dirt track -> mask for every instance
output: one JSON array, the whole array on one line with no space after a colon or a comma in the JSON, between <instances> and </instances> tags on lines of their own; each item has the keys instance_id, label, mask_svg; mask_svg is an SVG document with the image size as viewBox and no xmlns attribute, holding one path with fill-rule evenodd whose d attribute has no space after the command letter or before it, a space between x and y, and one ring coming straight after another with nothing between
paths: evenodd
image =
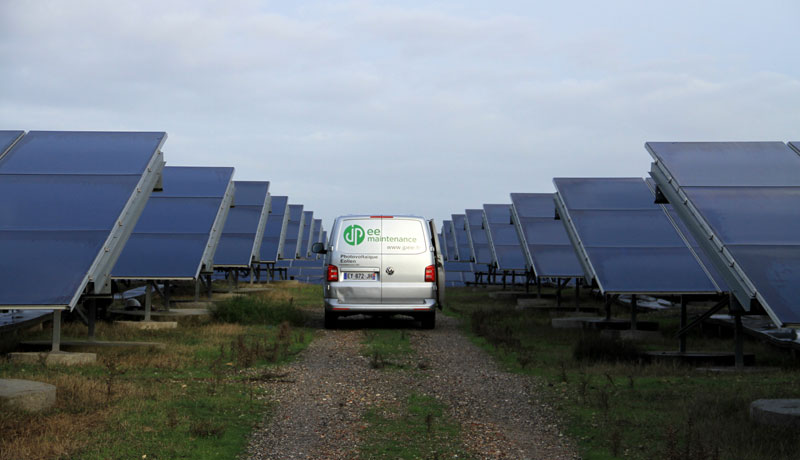
<instances>
[{"instance_id":1,"label":"dirt track","mask_svg":"<svg viewBox=\"0 0 800 460\"><path fill-rule=\"evenodd\" d=\"M253 433L249 449L249 457L255 459L357 459L363 412L377 404L390 404L402 400L412 391L433 396L449 406L451 417L461 423L464 447L479 459L567 459L578 458L571 443L560 433L551 409L537 396L540 383L537 379L503 372L487 354L475 346L459 332L457 320L439 314L435 330L419 330L413 322L397 319L377 323L365 320L345 320L341 329L323 331L321 313L316 311L313 325L321 331L310 346L296 362L277 370L275 378L265 384L273 393L278 402L275 416ZM364 332L372 327L407 328L415 355L407 370L391 371L372 369L367 358L361 355ZM425 362L424 371L419 371L418 362Z\"/></svg>"}]
</instances>

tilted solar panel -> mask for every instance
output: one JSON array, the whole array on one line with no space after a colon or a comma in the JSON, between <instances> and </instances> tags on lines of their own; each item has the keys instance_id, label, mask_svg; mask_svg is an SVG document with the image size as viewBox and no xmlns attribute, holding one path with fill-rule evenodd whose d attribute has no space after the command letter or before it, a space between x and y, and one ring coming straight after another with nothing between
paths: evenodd
<instances>
[{"instance_id":1,"label":"tilted solar panel","mask_svg":"<svg viewBox=\"0 0 800 460\"><path fill-rule=\"evenodd\" d=\"M279 259L294 259L298 241L299 234L302 229L303 215L303 205L289 205L288 213L289 217L286 228L282 236L281 250L279 254Z\"/></svg>"},{"instance_id":2,"label":"tilted solar panel","mask_svg":"<svg viewBox=\"0 0 800 460\"><path fill-rule=\"evenodd\" d=\"M730 290L745 309L751 310L756 303L761 305L775 323L784 326L800 326L800 245L800 156L783 142L647 142L646 147L655 161L651 168L651 174L661 192L670 202L681 219L725 280Z\"/></svg>"},{"instance_id":3,"label":"tilted solar panel","mask_svg":"<svg viewBox=\"0 0 800 460\"><path fill-rule=\"evenodd\" d=\"M217 250L214 256L214 267L249 267L258 257L269 209L268 194L269 182L257 181L234 181L235 194L234 199L235 206L230 209Z\"/></svg>"},{"instance_id":4,"label":"tilted solar panel","mask_svg":"<svg viewBox=\"0 0 800 460\"><path fill-rule=\"evenodd\" d=\"M515 270L522 271L526 270L526 261L517 232L511 220L511 205L505 204L484 204L484 226L494 262L499 270Z\"/></svg>"},{"instance_id":5,"label":"tilted solar panel","mask_svg":"<svg viewBox=\"0 0 800 460\"><path fill-rule=\"evenodd\" d=\"M672 225L663 209L654 203L653 196L642 178L555 178L556 191L555 200L559 214L583 265L587 282L596 281L602 293L648 293L653 294L718 293L719 289L709 277L699 261Z\"/></svg>"},{"instance_id":6,"label":"tilted solar panel","mask_svg":"<svg viewBox=\"0 0 800 460\"><path fill-rule=\"evenodd\" d=\"M467 209L465 212L468 224L466 228L473 261L478 264L489 265L493 264L493 259L486 232L483 228L483 209Z\"/></svg>"},{"instance_id":7,"label":"tilted solar panel","mask_svg":"<svg viewBox=\"0 0 800 460\"><path fill-rule=\"evenodd\" d=\"M451 233L455 239L455 248L456 248L459 261L464 261L469 262L472 260L472 256L466 228L466 214L452 214L451 217L452 218L451 222L452 228Z\"/></svg>"},{"instance_id":8,"label":"tilted solar panel","mask_svg":"<svg viewBox=\"0 0 800 460\"><path fill-rule=\"evenodd\" d=\"M452 234L452 225L450 220L444 220L442 224L442 237L443 243L446 248L446 260L451 261L457 260L457 256L455 246L455 242L454 238Z\"/></svg>"},{"instance_id":9,"label":"tilted solar panel","mask_svg":"<svg viewBox=\"0 0 800 460\"><path fill-rule=\"evenodd\" d=\"M259 262L272 263L278 261L278 256L282 241L282 237L287 227L289 215L288 212L288 196L270 196L270 212L267 218L264 233L260 250Z\"/></svg>"},{"instance_id":10,"label":"tilted solar panel","mask_svg":"<svg viewBox=\"0 0 800 460\"><path fill-rule=\"evenodd\" d=\"M303 218L296 248L295 258L300 259L306 257L306 251L310 237L313 223L313 211L304 211Z\"/></svg>"},{"instance_id":11,"label":"tilted solar panel","mask_svg":"<svg viewBox=\"0 0 800 460\"><path fill-rule=\"evenodd\" d=\"M43 308L73 308L87 288L90 294L110 293L109 276L161 173L164 163L160 148L166 140L166 133L104 132L68 132L32 131L20 138L18 131L0 135L0 141L7 151L0 160L0 237L0 307Z\"/></svg>"},{"instance_id":12,"label":"tilted solar panel","mask_svg":"<svg viewBox=\"0 0 800 460\"><path fill-rule=\"evenodd\" d=\"M213 260L234 195L233 168L209 167L165 167L163 171L163 192L154 192L151 197L113 272L113 279L159 280L196 279L201 273L210 273L213 269Z\"/></svg>"},{"instance_id":13,"label":"tilted solar panel","mask_svg":"<svg viewBox=\"0 0 800 460\"><path fill-rule=\"evenodd\" d=\"M583 276L583 271L568 236L563 224L555 218L554 193L511 193L512 215L526 258L528 267L532 269L537 277L566 278L575 278Z\"/></svg>"}]
</instances>

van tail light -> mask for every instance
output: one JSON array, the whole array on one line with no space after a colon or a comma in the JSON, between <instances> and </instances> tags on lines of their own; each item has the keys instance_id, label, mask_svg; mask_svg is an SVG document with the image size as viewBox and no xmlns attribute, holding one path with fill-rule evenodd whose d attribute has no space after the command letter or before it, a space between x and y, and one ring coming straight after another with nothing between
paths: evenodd
<instances>
[{"instance_id":1,"label":"van tail light","mask_svg":"<svg viewBox=\"0 0 800 460\"><path fill-rule=\"evenodd\" d=\"M436 282L436 272L435 267L434 265L430 265L425 268L425 282Z\"/></svg>"},{"instance_id":2,"label":"van tail light","mask_svg":"<svg viewBox=\"0 0 800 460\"><path fill-rule=\"evenodd\" d=\"M327 281L331 282L332 281L337 282L335 281L339 281L339 270L337 266L333 265L328 265L327 268Z\"/></svg>"}]
</instances>

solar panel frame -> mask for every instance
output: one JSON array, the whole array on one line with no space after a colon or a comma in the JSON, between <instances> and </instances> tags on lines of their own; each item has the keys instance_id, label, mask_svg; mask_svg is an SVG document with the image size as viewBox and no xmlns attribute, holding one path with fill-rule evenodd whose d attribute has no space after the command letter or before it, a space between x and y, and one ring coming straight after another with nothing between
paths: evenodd
<instances>
[{"instance_id":1,"label":"solar panel frame","mask_svg":"<svg viewBox=\"0 0 800 460\"><path fill-rule=\"evenodd\" d=\"M303 209L303 205L298 205L290 204L287 211L288 217L287 224L282 234L282 238L278 258L280 260L293 260L298 242L298 238L302 229Z\"/></svg>"},{"instance_id":2,"label":"solar panel frame","mask_svg":"<svg viewBox=\"0 0 800 460\"><path fill-rule=\"evenodd\" d=\"M56 131L31 131L26 134L20 131L7 132L0 161L0 176L24 175L28 177L39 176L75 176L77 172L91 182L92 178L132 176L138 179L116 218L110 220L106 237L88 269L75 286L74 294L65 296L69 299L56 304L0 304L0 309L73 309L85 292L96 295L106 295L111 293L110 279L111 271L118 259L151 193L159 181L164 164L162 148L167 138L166 132L78 132ZM78 169L84 166L96 167L93 162L101 157L105 162L123 157L131 161L138 159L132 150L145 149L149 158L143 156L135 169L129 163L119 162L116 170L110 173L93 169ZM68 171L55 171L55 165L47 160L55 148L59 153L59 161L73 161ZM6 168L7 162L17 160L19 154L25 157L10 168ZM38 157L38 161L31 162L25 167L28 157ZM81 150L75 150L75 145L81 145Z\"/></svg>"},{"instance_id":3,"label":"solar panel frame","mask_svg":"<svg viewBox=\"0 0 800 460\"><path fill-rule=\"evenodd\" d=\"M451 232L455 239L455 247L457 250L458 261L472 261L472 256L466 229L466 214L451 214L451 223L452 227Z\"/></svg>"},{"instance_id":4,"label":"solar panel frame","mask_svg":"<svg viewBox=\"0 0 800 460\"><path fill-rule=\"evenodd\" d=\"M511 214L527 263L527 267L539 278L556 278L567 279L583 277L584 273L575 250L563 225L555 219L554 193L511 193ZM536 236L536 241L529 241L527 234L531 230Z\"/></svg>"},{"instance_id":5,"label":"solar panel frame","mask_svg":"<svg viewBox=\"0 0 800 460\"><path fill-rule=\"evenodd\" d=\"M484 213L483 209L465 209L465 215L467 216L466 227L469 242L472 255L473 263L483 265L493 265L492 255L485 229L483 227Z\"/></svg>"},{"instance_id":6,"label":"solar panel frame","mask_svg":"<svg viewBox=\"0 0 800 460\"><path fill-rule=\"evenodd\" d=\"M444 220L442 224L442 228L441 230L444 241L444 245L446 249L446 260L451 261L457 260L457 255L456 251L454 238L451 231L452 229L452 222L449 220Z\"/></svg>"},{"instance_id":7,"label":"solar panel frame","mask_svg":"<svg viewBox=\"0 0 800 460\"><path fill-rule=\"evenodd\" d=\"M493 264L498 270L511 271L526 271L527 269L524 253L519 240L516 229L512 221L510 204L483 204L484 220L483 224L487 237L493 260Z\"/></svg>"},{"instance_id":8,"label":"solar panel frame","mask_svg":"<svg viewBox=\"0 0 800 460\"><path fill-rule=\"evenodd\" d=\"M204 200L213 202L217 208L209 229L197 229L200 231L182 233L179 239L169 231L154 231L140 232L138 222L134 234L138 235L128 245L132 262L139 257L136 253L149 248L148 243L160 240L170 240L170 244L177 248L182 245L184 249L190 248L190 240L205 241L202 251L196 265L188 267L173 265L175 272L161 271L162 267L154 268L152 264L146 267L116 266L112 278L116 280L196 280L200 275L213 273L213 258L219 243L224 225L234 199L235 189L233 178L235 168L225 167L204 167L172 166L164 169L166 177L164 194L155 198L152 202L159 200L179 202L179 200ZM191 181L191 176L199 173L199 180L207 179L203 175L215 175L219 180L215 182L201 182L207 187L200 191L169 191L170 175L181 181ZM208 190L211 186L220 188L213 192ZM149 218L156 221L159 216L155 215ZM136 264L127 260L122 263ZM191 248L195 248L200 245L196 244ZM195 177L195 185L199 182ZM148 223L142 220L142 225ZM189 196L177 196L183 194Z\"/></svg>"},{"instance_id":9,"label":"solar panel frame","mask_svg":"<svg viewBox=\"0 0 800 460\"><path fill-rule=\"evenodd\" d=\"M308 246L308 242L310 239L311 226L313 225L313 211L304 211L301 225L298 237L295 253L295 259L301 259L305 258L306 250Z\"/></svg>"},{"instance_id":10,"label":"solar panel frame","mask_svg":"<svg viewBox=\"0 0 800 460\"><path fill-rule=\"evenodd\" d=\"M559 215L584 269L584 276L588 284L595 282L603 293L668 295L689 294L718 294L719 290L688 246L670 222L666 212L653 202L652 194L642 178L555 178L553 181L557 191L554 200ZM665 227L675 232L669 235L671 242L654 246L642 242L630 245L625 241L620 241L613 245L602 241L597 244L587 244L581 234L597 238L584 226L582 231L576 226L575 217L581 217L580 213L589 210L606 213L612 221L615 214L639 212L650 216L651 228ZM652 277L642 285L628 275L621 286L610 270L618 268L620 263L613 267L606 264L611 256L618 262L624 259L622 266L627 268L628 272ZM677 263L694 262L663 275L668 269L647 264L643 257L644 253L657 254L660 261L673 261ZM662 283L657 287L653 287L654 272L663 276L654 284ZM679 287L671 287L668 282L678 280ZM685 277L687 270L696 269L695 273ZM650 213L653 209L659 210L662 214ZM595 254L597 260L593 260L590 252ZM624 235L623 231L617 231L617 235ZM568 198L563 194L569 190ZM609 279L602 279L610 273ZM670 264L661 264L666 267Z\"/></svg>"},{"instance_id":11,"label":"solar panel frame","mask_svg":"<svg viewBox=\"0 0 800 460\"><path fill-rule=\"evenodd\" d=\"M269 211L269 189L270 183L266 181L234 181L234 205L229 211L215 255L214 268L249 268L257 260ZM231 228L233 224L238 222L236 218L248 220L241 228ZM253 217L257 214L256 227L252 227ZM249 242L249 249L245 258L245 250ZM240 244L242 249L236 249ZM242 260L235 260L240 256Z\"/></svg>"},{"instance_id":12,"label":"solar panel frame","mask_svg":"<svg viewBox=\"0 0 800 460\"><path fill-rule=\"evenodd\" d=\"M270 208L266 223L258 258L258 263L276 263L281 250L284 236L288 222L289 216L288 210L289 206L287 196L270 196Z\"/></svg>"},{"instance_id":13,"label":"solar panel frame","mask_svg":"<svg viewBox=\"0 0 800 460\"><path fill-rule=\"evenodd\" d=\"M783 296L797 284L796 276L792 282L791 273L797 273L800 256L800 243L797 239L791 244L789 240L769 242L778 235L761 234L759 240L744 245L732 240L744 235L722 234L726 224L720 218L729 219L759 201L768 208L775 205L769 198L749 202L737 198L733 207L729 202L737 190L751 194L755 188L767 195L769 190L780 192L790 189L800 191L800 152L794 143L770 142L646 142L645 147L653 159L650 174L662 194L673 206L676 212L725 281L730 291L744 310L751 311L759 304L776 325L800 327L800 313L787 306ZM794 267L771 267L763 262L778 261L789 254ZM703 202L702 195L726 190L727 199ZM762 248L766 253L757 258L762 266L757 266L751 254L754 248ZM714 215L714 205L729 206L720 214ZM724 162L722 173L718 170ZM757 208L756 213L765 211Z\"/></svg>"}]
</instances>

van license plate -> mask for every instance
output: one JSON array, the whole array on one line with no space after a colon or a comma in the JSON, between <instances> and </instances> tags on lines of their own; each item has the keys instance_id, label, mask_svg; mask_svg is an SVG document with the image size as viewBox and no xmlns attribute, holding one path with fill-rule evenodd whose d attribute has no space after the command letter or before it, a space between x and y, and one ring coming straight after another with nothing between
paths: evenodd
<instances>
[{"instance_id":1,"label":"van license plate","mask_svg":"<svg viewBox=\"0 0 800 460\"><path fill-rule=\"evenodd\" d=\"M377 273L373 272L344 272L343 276L345 280L377 280Z\"/></svg>"}]
</instances>

